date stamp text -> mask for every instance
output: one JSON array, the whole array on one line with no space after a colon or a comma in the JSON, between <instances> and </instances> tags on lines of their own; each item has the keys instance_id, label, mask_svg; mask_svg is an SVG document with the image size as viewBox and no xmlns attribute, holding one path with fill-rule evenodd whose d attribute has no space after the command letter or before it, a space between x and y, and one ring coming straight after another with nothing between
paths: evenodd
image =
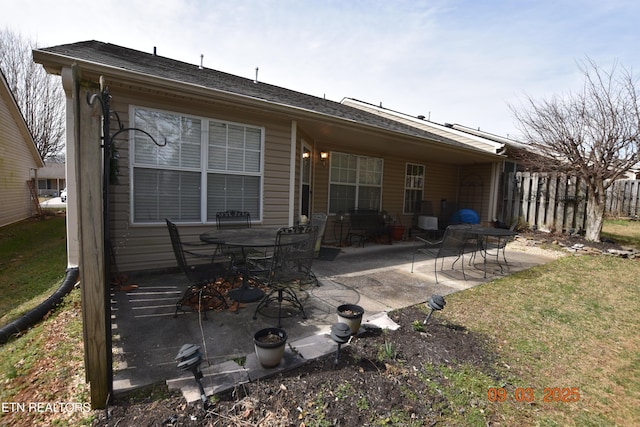
<instances>
[{"instance_id":1,"label":"date stamp text","mask_svg":"<svg viewBox=\"0 0 640 427\"><path fill-rule=\"evenodd\" d=\"M514 390L509 390L505 388L492 388L487 389L487 397L490 402L503 402L507 401L524 402L530 403L535 401L540 395L536 396L535 389L528 387L519 387ZM580 401L580 392L579 388L573 387L548 387L543 389L541 401L546 403L561 402L567 403Z\"/></svg>"}]
</instances>

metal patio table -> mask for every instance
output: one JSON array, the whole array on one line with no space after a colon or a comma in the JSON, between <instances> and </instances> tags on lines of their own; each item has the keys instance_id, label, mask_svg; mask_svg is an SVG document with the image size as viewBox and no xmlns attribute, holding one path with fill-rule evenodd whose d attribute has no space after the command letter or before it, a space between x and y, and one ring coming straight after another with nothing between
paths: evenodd
<instances>
[{"instance_id":1,"label":"metal patio table","mask_svg":"<svg viewBox=\"0 0 640 427\"><path fill-rule=\"evenodd\" d=\"M226 229L207 232L200 235L200 239L205 242L220 245L241 248L243 258L246 258L248 249L262 248L266 251L269 248L276 246L276 241L277 233L280 227L258 227L254 228ZM253 302L259 301L265 294L261 289L250 287L248 283L249 273L248 263L244 261L244 270L242 283L240 287L228 291L228 297L240 303Z\"/></svg>"},{"instance_id":2,"label":"metal patio table","mask_svg":"<svg viewBox=\"0 0 640 427\"><path fill-rule=\"evenodd\" d=\"M484 276L486 279L486 265L489 247L490 246L496 250L495 256L496 258L496 262L500 268L502 274L503 269L499 259L500 251L502 251L503 258L506 265L508 265L505 253L505 249L507 242L518 233L509 229L490 227L472 227L469 231L470 238L476 238L478 246L477 249L481 251L481 255L484 260ZM488 244L489 239L493 239L495 243Z\"/></svg>"}]
</instances>

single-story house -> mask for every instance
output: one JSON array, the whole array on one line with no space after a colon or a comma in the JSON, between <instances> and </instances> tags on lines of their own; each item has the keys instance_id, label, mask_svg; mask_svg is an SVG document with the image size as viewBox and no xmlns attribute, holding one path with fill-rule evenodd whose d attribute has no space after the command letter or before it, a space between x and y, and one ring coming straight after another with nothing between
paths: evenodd
<instances>
[{"instance_id":1,"label":"single-story house","mask_svg":"<svg viewBox=\"0 0 640 427\"><path fill-rule=\"evenodd\" d=\"M341 103L160 56L155 52L147 53L97 41L87 41L34 50L34 59L50 72L62 76L68 102L72 106L72 85L80 87L79 103L86 103L86 95L99 93L101 87L108 87L111 104L111 132L118 132L117 115L123 127L140 129L119 133L113 144L115 155L110 169L117 175L110 186L110 236L120 271L155 269L175 264L164 220L169 218L178 223L185 237L194 238L215 225L215 212L231 209L250 211L254 226L292 225L300 216L320 212L330 215L325 240L334 240L332 222L335 214L354 208L384 210L399 223L411 226L419 201L431 201L435 217L452 206L472 205L478 212L483 223L490 223L495 216L499 172L504 162L500 144L439 131L372 112L348 102ZM77 160L75 148L85 144L71 128L67 132L68 191L73 194L84 171L75 169L100 167ZM74 224L75 209L68 205L69 223ZM69 124L87 119L70 116Z\"/></svg>"},{"instance_id":2,"label":"single-story house","mask_svg":"<svg viewBox=\"0 0 640 427\"><path fill-rule=\"evenodd\" d=\"M335 240L332 227L338 214L355 208L385 211L400 224L412 225L418 206L432 205L435 217L453 206L473 205L484 224L495 217L498 177L505 158L493 144L477 145L356 107L191 64L140 51L97 41L87 41L33 50L33 58L51 74L61 75L66 96L67 130L66 134L68 267L80 266L85 340L85 363L94 407L102 407L110 393L111 347L108 271L110 257L105 242L110 242L119 272L166 269L176 266L165 218L177 223L183 238L197 241L200 234L216 226L216 212L230 210L249 211L253 227L293 225L302 214L326 213L329 217L324 240Z\"/></svg>"},{"instance_id":3,"label":"single-story house","mask_svg":"<svg viewBox=\"0 0 640 427\"><path fill-rule=\"evenodd\" d=\"M34 184L37 177L37 170L45 165L42 159L14 96L3 73L0 70L0 194L2 194L2 202L0 206L0 227L28 218L36 214L36 209L29 186L30 182Z\"/></svg>"},{"instance_id":4,"label":"single-story house","mask_svg":"<svg viewBox=\"0 0 640 427\"><path fill-rule=\"evenodd\" d=\"M66 185L66 170L65 163L59 159L48 159L46 165L38 170L38 194L41 196L45 196L58 197Z\"/></svg>"}]
</instances>

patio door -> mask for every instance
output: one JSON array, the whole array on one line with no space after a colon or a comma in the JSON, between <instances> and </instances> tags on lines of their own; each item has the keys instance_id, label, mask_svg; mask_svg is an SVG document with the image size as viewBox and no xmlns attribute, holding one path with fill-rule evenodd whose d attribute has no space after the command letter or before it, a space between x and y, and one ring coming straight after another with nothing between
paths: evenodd
<instances>
[{"instance_id":1,"label":"patio door","mask_svg":"<svg viewBox=\"0 0 640 427\"><path fill-rule=\"evenodd\" d=\"M312 154L311 147L303 141L301 149L300 187L300 215L306 215L309 219L311 215L311 188L312 166Z\"/></svg>"}]
</instances>

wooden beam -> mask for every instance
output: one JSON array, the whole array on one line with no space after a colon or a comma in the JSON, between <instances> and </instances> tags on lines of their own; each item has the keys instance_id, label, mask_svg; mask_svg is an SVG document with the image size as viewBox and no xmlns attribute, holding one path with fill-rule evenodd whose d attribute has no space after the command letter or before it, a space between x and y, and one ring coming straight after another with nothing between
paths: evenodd
<instances>
[{"instance_id":1,"label":"wooden beam","mask_svg":"<svg viewBox=\"0 0 640 427\"><path fill-rule=\"evenodd\" d=\"M85 368L87 380L90 384L91 407L95 409L102 409L107 405L112 389L112 358L110 341L111 327L110 322L108 285L105 281L105 267L102 184L102 146L101 133L102 111L99 104L89 105L87 101L87 93L96 93L96 83L83 81L76 68L74 72L74 91L75 123L76 172L78 211L79 258L85 354Z\"/></svg>"}]
</instances>

